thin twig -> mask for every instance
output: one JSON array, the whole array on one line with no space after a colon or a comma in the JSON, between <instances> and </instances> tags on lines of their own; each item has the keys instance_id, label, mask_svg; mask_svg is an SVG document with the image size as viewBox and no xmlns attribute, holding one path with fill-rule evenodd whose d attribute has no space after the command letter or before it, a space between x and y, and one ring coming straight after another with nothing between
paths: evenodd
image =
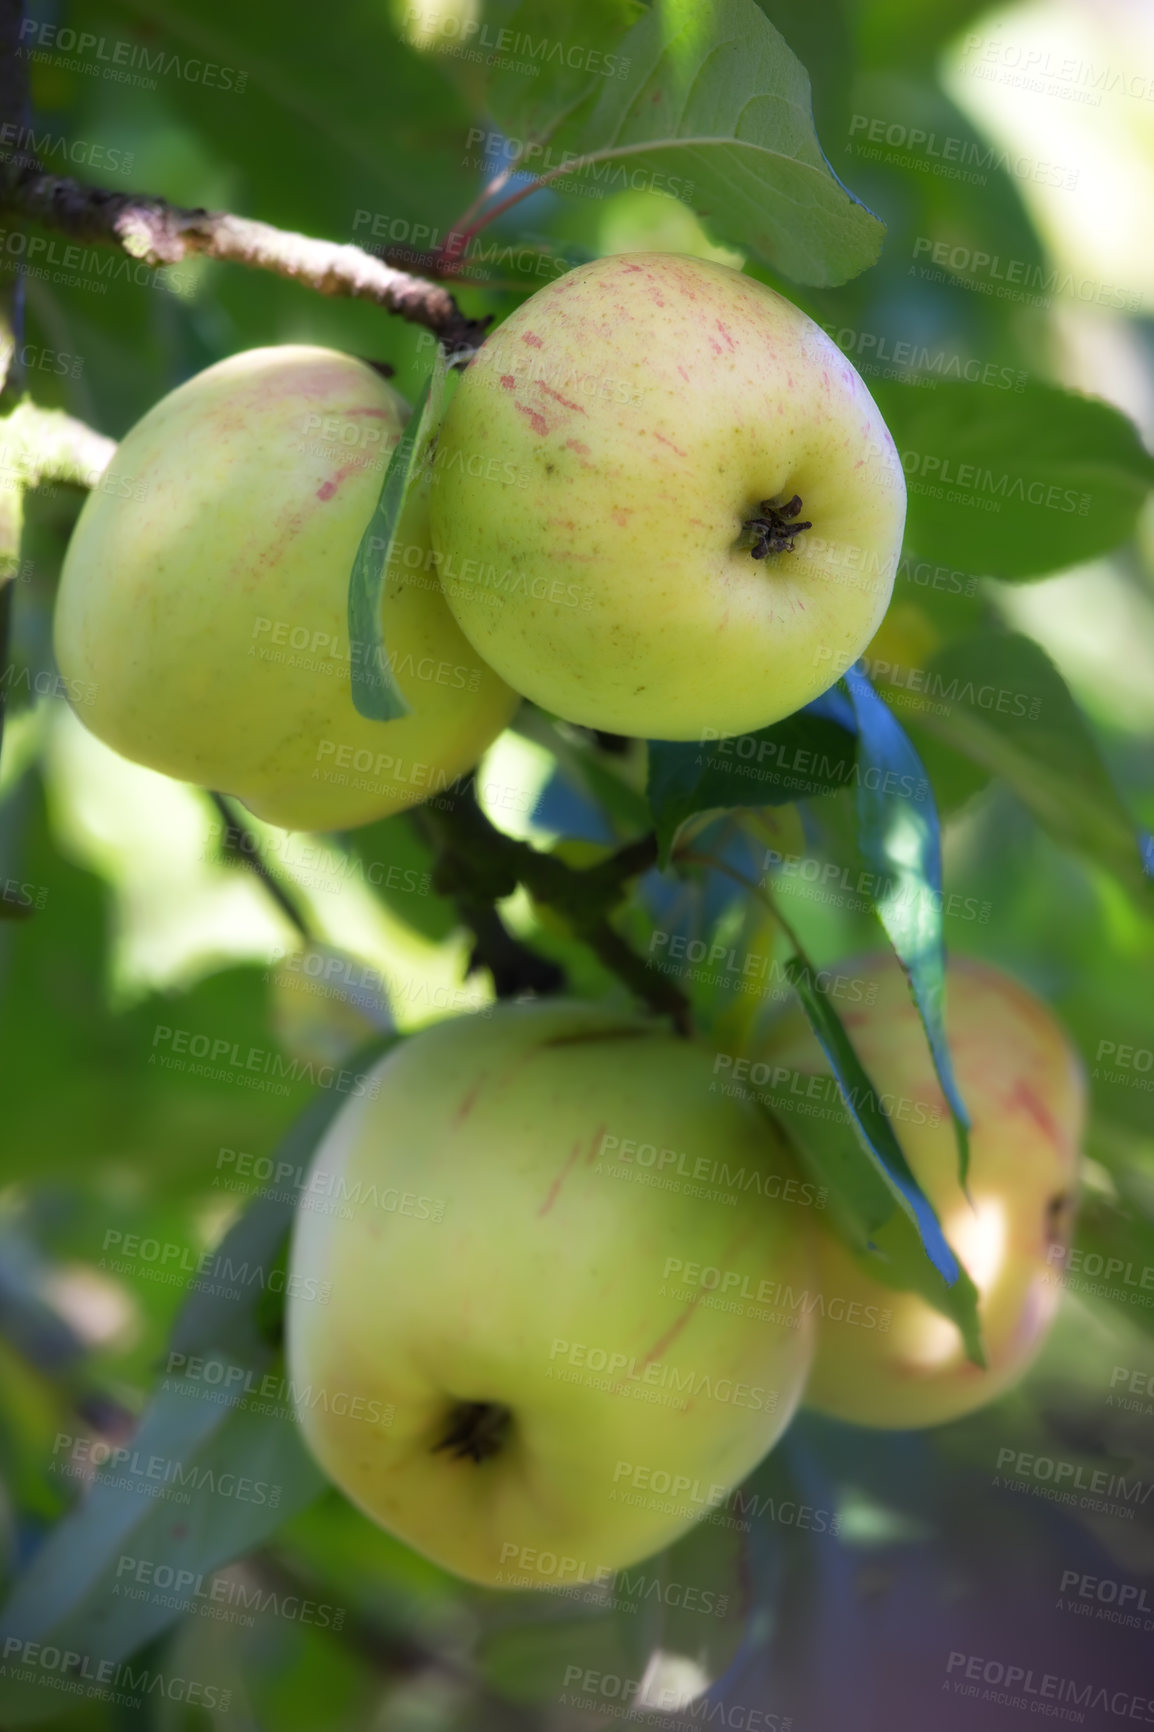
<instances>
[{"instance_id":1,"label":"thin twig","mask_svg":"<svg viewBox=\"0 0 1154 1732\"><path fill-rule=\"evenodd\" d=\"M479 908L491 908L522 885L535 901L556 911L609 969L658 1014L671 1017L679 1033L689 1033L691 1005L681 990L633 950L609 922L608 912L620 901L628 882L657 863L657 839L652 833L627 844L595 866L581 870L497 829L482 811L470 784L450 802L422 807L417 822L437 852L432 875L435 887L474 915Z\"/></svg>"},{"instance_id":2,"label":"thin twig","mask_svg":"<svg viewBox=\"0 0 1154 1732\"><path fill-rule=\"evenodd\" d=\"M224 212L176 206L159 197L145 194L112 192L24 165L0 175L0 204L48 228L84 242L115 246L146 265L159 269L198 255L269 272L302 283L319 294L368 300L435 333L452 353L477 347L489 321L472 319L463 314L452 294L441 285L395 268L354 245L325 241Z\"/></svg>"},{"instance_id":3,"label":"thin twig","mask_svg":"<svg viewBox=\"0 0 1154 1732\"><path fill-rule=\"evenodd\" d=\"M209 798L227 825L221 847L226 856L238 859L258 877L270 897L307 942L315 943L316 937L310 922L297 901L272 873L261 853L255 835L232 808L224 796L214 791L209 791Z\"/></svg>"}]
</instances>

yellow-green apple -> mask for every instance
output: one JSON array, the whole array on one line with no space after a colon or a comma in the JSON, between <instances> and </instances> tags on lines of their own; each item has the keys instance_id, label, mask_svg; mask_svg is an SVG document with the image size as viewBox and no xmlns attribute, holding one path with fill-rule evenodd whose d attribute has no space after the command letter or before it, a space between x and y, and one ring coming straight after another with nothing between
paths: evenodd
<instances>
[{"instance_id":1,"label":"yellow-green apple","mask_svg":"<svg viewBox=\"0 0 1154 1732\"><path fill-rule=\"evenodd\" d=\"M1074 1214L1080 1138L1084 1127L1085 1085L1081 1061L1048 1007L1007 974L978 960L951 958L947 968L947 1033L956 1076L972 1120L967 1200L959 1183L956 1139L908 986L891 952L840 964L840 972L877 984L876 1000L841 1017L870 1080L882 1096L912 1171L933 1206L949 1242L977 1287L987 1369L968 1361L957 1327L915 1294L882 1284L846 1245L824 1226L817 1234L820 1291L818 1348L805 1404L859 1425L899 1428L933 1425L959 1417L985 1404L1018 1381L1041 1347L1058 1306L1062 1261ZM804 1098L811 1078L830 1075L822 1054L800 1013L792 1012L770 1034L759 1055L798 1078L793 1092Z\"/></svg>"},{"instance_id":2,"label":"yellow-green apple","mask_svg":"<svg viewBox=\"0 0 1154 1732\"><path fill-rule=\"evenodd\" d=\"M903 469L891 437L860 375L824 331L788 300L739 271L692 257L644 253L605 257L577 269L533 295L487 338L467 368L440 432L431 495L433 545L463 573L448 599L468 638L513 687L569 721L619 733L667 739L697 739L761 728L791 713L832 684L864 651L885 612L900 551L906 503ZM499 455L503 469L468 463L478 451Z\"/></svg>"},{"instance_id":3,"label":"yellow-green apple","mask_svg":"<svg viewBox=\"0 0 1154 1732\"><path fill-rule=\"evenodd\" d=\"M405 404L374 369L350 356L308 345L247 350L205 370L159 401L127 435L81 513L67 552L56 608L57 659L86 725L117 751L149 767L238 797L261 818L290 828L325 829L357 825L413 805L469 769L509 719L518 700L464 639L443 599L427 535L427 504L417 495L401 524L383 600L385 653L412 712L386 724L362 718L352 702L352 681L368 677L375 647L350 641L347 620L348 575L405 421Z\"/></svg>"},{"instance_id":4,"label":"yellow-green apple","mask_svg":"<svg viewBox=\"0 0 1154 1732\"><path fill-rule=\"evenodd\" d=\"M404 1041L377 1065L364 1095L345 1104L316 1153L295 1226L289 1272L288 1363L300 1425L318 1461L355 1504L393 1533L460 1576L495 1587L596 1580L662 1547L721 1501L772 1446L792 1417L811 1360L814 1326L804 1304L811 1273L809 1229L784 1145L750 1107L713 1091L709 1056L651 1023L605 1006L562 1000L518 1003L433 1025Z\"/></svg>"}]
</instances>

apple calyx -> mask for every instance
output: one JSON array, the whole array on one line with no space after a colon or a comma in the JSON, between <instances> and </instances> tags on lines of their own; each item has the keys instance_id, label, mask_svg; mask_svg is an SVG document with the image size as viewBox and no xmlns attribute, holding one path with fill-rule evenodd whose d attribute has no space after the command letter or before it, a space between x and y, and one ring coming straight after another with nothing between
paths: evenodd
<instances>
[{"instance_id":1,"label":"apple calyx","mask_svg":"<svg viewBox=\"0 0 1154 1732\"><path fill-rule=\"evenodd\" d=\"M500 1453L506 1441L512 1420L511 1409L499 1403L460 1401L451 1408L446 1429L439 1442L433 1445L433 1453L448 1451L454 1460L470 1459L478 1464Z\"/></svg>"},{"instance_id":2,"label":"apple calyx","mask_svg":"<svg viewBox=\"0 0 1154 1732\"><path fill-rule=\"evenodd\" d=\"M779 506L768 500L760 502L757 515L743 522L742 529L754 535L751 556L755 560L767 558L768 554L793 551L797 534L814 526L810 521L794 522L802 507L801 497L795 493L788 502Z\"/></svg>"}]
</instances>

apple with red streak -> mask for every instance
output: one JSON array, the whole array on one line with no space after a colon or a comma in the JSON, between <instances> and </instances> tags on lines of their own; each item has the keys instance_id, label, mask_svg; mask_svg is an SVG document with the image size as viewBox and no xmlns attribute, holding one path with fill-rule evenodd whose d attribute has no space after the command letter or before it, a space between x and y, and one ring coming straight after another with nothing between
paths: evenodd
<instances>
[{"instance_id":1,"label":"apple with red streak","mask_svg":"<svg viewBox=\"0 0 1154 1732\"><path fill-rule=\"evenodd\" d=\"M261 818L296 830L355 826L415 804L468 770L509 719L519 701L464 639L445 603L428 539L426 500L414 495L399 531L382 603L385 655L411 712L387 723L365 719L353 705L352 682L366 679L378 645L350 643L347 619L348 578L408 409L377 371L353 357L323 348L289 345L242 352L201 372L163 398L130 430L79 516L65 559L54 624L57 659L79 714L92 731L123 755L164 773L237 796Z\"/></svg>"},{"instance_id":2,"label":"apple with red streak","mask_svg":"<svg viewBox=\"0 0 1154 1732\"><path fill-rule=\"evenodd\" d=\"M515 688L568 721L630 735L691 740L759 728L788 715L831 685L863 653L885 613L901 548L906 498L902 466L887 428L861 377L825 332L786 298L738 271L693 257L642 254L605 257L576 269L532 296L488 337L466 370L439 435L431 497L432 536L445 569L461 573L447 597L462 628L479 652Z\"/></svg>"},{"instance_id":3,"label":"apple with red streak","mask_svg":"<svg viewBox=\"0 0 1154 1732\"><path fill-rule=\"evenodd\" d=\"M648 1021L603 1005L558 1000L501 1004L491 1013L443 1021L402 1042L373 1069L365 1096L346 1103L318 1149L302 1195L289 1263L288 1365L305 1440L333 1480L373 1519L452 1571L492 1587L538 1587L598 1579L661 1548L723 1500L781 1435L800 1397L813 1350L809 1210L786 1203L792 1164L774 1130L749 1107L714 1091L711 1055Z\"/></svg>"},{"instance_id":4,"label":"apple with red streak","mask_svg":"<svg viewBox=\"0 0 1154 1732\"><path fill-rule=\"evenodd\" d=\"M928 1426L956 1418L985 1404L1015 1383L1038 1354L1057 1309L1064 1255L1073 1219L1080 1144L1085 1122L1085 1077L1080 1058L1047 1006L1004 972L978 960L951 958L947 970L947 1031L956 1076L972 1120L968 1199L960 1188L954 1130L905 977L891 952L841 963L842 972L877 984L876 1001L842 1015L871 1083L884 1095L911 1169L939 1216L947 1239L979 1290L979 1317L988 1365L984 1370L968 1361L957 1327L915 1294L885 1286L827 1227L816 1235L822 1302L818 1349L805 1404L853 1424L895 1428ZM800 1011L771 1028L757 1055L806 1076L831 1073Z\"/></svg>"}]
</instances>

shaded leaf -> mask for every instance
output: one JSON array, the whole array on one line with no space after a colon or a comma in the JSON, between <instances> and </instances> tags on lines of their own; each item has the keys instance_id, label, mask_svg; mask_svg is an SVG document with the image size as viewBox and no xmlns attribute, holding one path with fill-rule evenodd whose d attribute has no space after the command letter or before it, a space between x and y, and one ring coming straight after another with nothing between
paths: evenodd
<instances>
[{"instance_id":1,"label":"shaded leaf","mask_svg":"<svg viewBox=\"0 0 1154 1732\"><path fill-rule=\"evenodd\" d=\"M856 792L859 850L877 878L870 898L904 971L929 1044L937 1076L954 1119L962 1185L966 1182L969 1157L968 1133L970 1121L954 1075L945 1029L945 957L942 924L942 878L939 822L932 790L918 755L901 726L860 670L849 669L844 680L857 716L859 775Z\"/></svg>"},{"instance_id":2,"label":"shaded leaf","mask_svg":"<svg viewBox=\"0 0 1154 1732\"><path fill-rule=\"evenodd\" d=\"M1107 868L1133 889L1148 888L1154 863L1149 835L1137 828L1116 791L1090 729L1066 683L1044 650L1025 634L983 631L947 645L932 661L926 683L927 696L933 699L919 715L919 726L1006 780L1037 821L1059 842L1075 848Z\"/></svg>"},{"instance_id":3,"label":"shaded leaf","mask_svg":"<svg viewBox=\"0 0 1154 1732\"><path fill-rule=\"evenodd\" d=\"M571 145L577 158L548 169L540 181L564 189L563 174L611 191L637 185L637 170L646 171L652 187L678 196L721 238L755 255L762 263L802 284L839 284L867 268L878 256L884 231L879 220L840 183L823 154L813 126L809 80L803 66L753 0L717 0L707 8L688 0L661 0L620 40L619 53L629 63L627 77L605 80L581 127L552 138L554 157Z\"/></svg>"},{"instance_id":4,"label":"shaded leaf","mask_svg":"<svg viewBox=\"0 0 1154 1732\"><path fill-rule=\"evenodd\" d=\"M669 862L676 833L686 819L698 812L735 807L777 806L833 791L853 780L856 767L854 737L841 720L831 719L835 710L848 721L851 711L827 695L775 725L751 734L704 742L649 742L649 772L647 792L659 843L661 866Z\"/></svg>"},{"instance_id":5,"label":"shaded leaf","mask_svg":"<svg viewBox=\"0 0 1154 1732\"><path fill-rule=\"evenodd\" d=\"M444 351L437 344L433 370L416 405L406 431L391 455L375 511L361 538L351 571L348 598L349 644L363 646L362 660L350 660L351 692L356 712L370 720L389 721L410 713L410 707L399 690L387 658L384 612L385 581L399 525L413 484L423 469L429 446L440 421L447 369Z\"/></svg>"},{"instance_id":6,"label":"shaded leaf","mask_svg":"<svg viewBox=\"0 0 1154 1732\"><path fill-rule=\"evenodd\" d=\"M1009 580L1038 577L1112 550L1132 534L1141 504L1154 481L1154 462L1129 419L1108 403L1030 379L1020 392L999 393L978 382L945 380L932 392L880 382L874 389L903 459L909 495L905 545L928 557Z\"/></svg>"}]
</instances>

